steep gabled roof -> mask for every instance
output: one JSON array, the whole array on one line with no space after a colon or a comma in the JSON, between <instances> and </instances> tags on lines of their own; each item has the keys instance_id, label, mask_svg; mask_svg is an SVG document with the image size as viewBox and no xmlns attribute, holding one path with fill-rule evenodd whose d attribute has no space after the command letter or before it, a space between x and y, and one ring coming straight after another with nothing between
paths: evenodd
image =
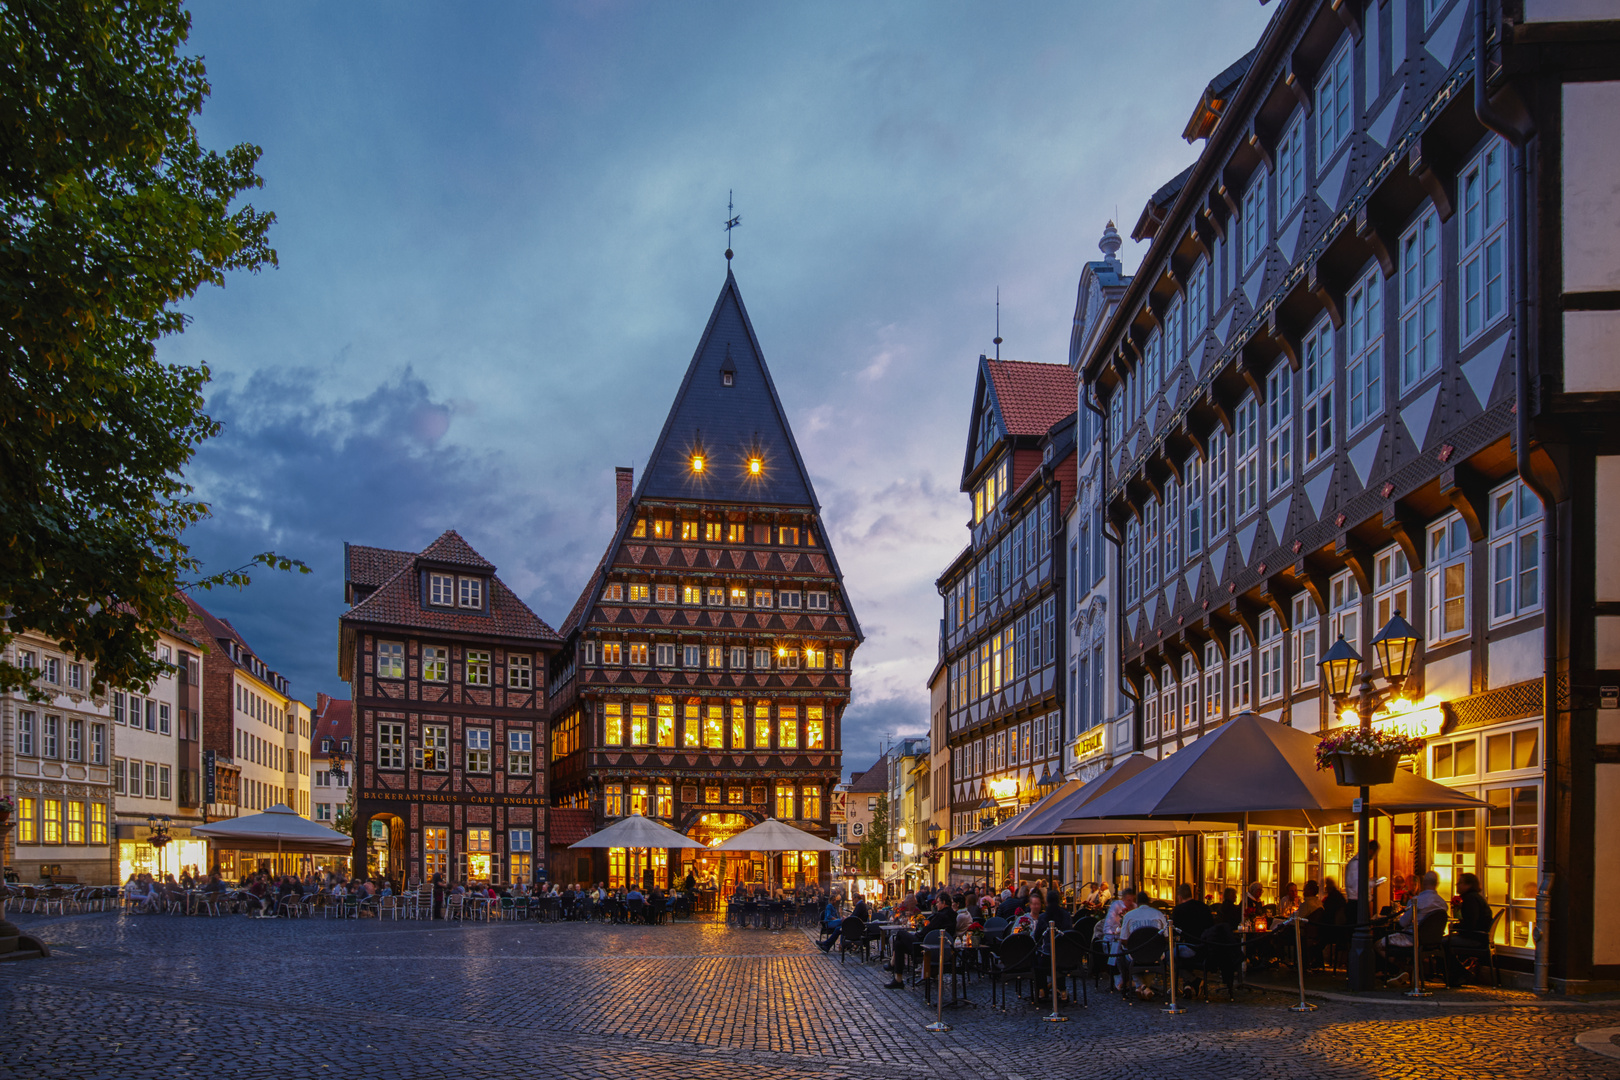
<instances>
[{"instance_id":1,"label":"steep gabled roof","mask_svg":"<svg viewBox=\"0 0 1620 1080\"><path fill-rule=\"evenodd\" d=\"M341 616L342 622L359 622L443 632L506 637L537 641L559 641L558 635L491 572L495 569L453 531L445 532L421 553L399 567L395 574ZM424 603L421 593L422 574L415 572L417 561L454 564L489 571L488 614L432 607Z\"/></svg>"},{"instance_id":2,"label":"steep gabled roof","mask_svg":"<svg viewBox=\"0 0 1620 1080\"><path fill-rule=\"evenodd\" d=\"M1002 425L1009 435L1045 435L1053 425L1075 412L1077 405L1077 383L1073 372L1064 364L987 360L983 363L989 376Z\"/></svg>"},{"instance_id":3,"label":"steep gabled roof","mask_svg":"<svg viewBox=\"0 0 1620 1080\"><path fill-rule=\"evenodd\" d=\"M686 499L819 508L811 483L741 297L735 278L728 267L726 279L639 484L637 499ZM759 476L749 474L748 459L757 455L764 463ZM704 471L695 473L690 463L697 452L704 456ZM732 385L725 385L724 376L729 370Z\"/></svg>"},{"instance_id":4,"label":"steep gabled roof","mask_svg":"<svg viewBox=\"0 0 1620 1080\"><path fill-rule=\"evenodd\" d=\"M347 583L369 588L376 588L394 576L402 568L414 560L416 553L345 543L345 578Z\"/></svg>"},{"instance_id":5,"label":"steep gabled roof","mask_svg":"<svg viewBox=\"0 0 1620 1080\"><path fill-rule=\"evenodd\" d=\"M881 756L869 769L862 773L851 785L849 789L850 794L883 792L888 790L887 765L888 758L886 754Z\"/></svg>"},{"instance_id":6,"label":"steep gabled roof","mask_svg":"<svg viewBox=\"0 0 1620 1080\"><path fill-rule=\"evenodd\" d=\"M318 757L324 757L325 753L320 748L323 737L338 740L352 738L352 701L348 699L333 699L322 693L317 695L317 707L311 739L312 752Z\"/></svg>"}]
</instances>

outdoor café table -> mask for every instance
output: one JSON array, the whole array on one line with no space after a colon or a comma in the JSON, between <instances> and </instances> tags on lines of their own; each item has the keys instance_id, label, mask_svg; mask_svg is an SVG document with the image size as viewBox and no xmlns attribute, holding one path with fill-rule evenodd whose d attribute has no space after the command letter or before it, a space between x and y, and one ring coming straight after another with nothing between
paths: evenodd
<instances>
[{"instance_id":1,"label":"outdoor caf\u00e9 table","mask_svg":"<svg viewBox=\"0 0 1620 1080\"><path fill-rule=\"evenodd\" d=\"M879 923L869 924L874 926L880 931L880 944L879 959L883 959L888 951L892 935L898 932L910 929L910 924L905 922L883 924Z\"/></svg>"}]
</instances>

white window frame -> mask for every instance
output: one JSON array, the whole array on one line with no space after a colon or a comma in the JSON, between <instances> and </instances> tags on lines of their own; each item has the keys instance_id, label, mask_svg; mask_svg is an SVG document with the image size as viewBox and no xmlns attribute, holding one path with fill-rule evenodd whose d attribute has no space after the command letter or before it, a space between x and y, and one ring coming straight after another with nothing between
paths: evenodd
<instances>
[{"instance_id":1,"label":"white window frame","mask_svg":"<svg viewBox=\"0 0 1620 1080\"><path fill-rule=\"evenodd\" d=\"M1151 742L1158 738L1159 724L1159 702L1155 679L1151 674L1144 677L1143 689L1144 742Z\"/></svg>"},{"instance_id":2,"label":"white window frame","mask_svg":"<svg viewBox=\"0 0 1620 1080\"><path fill-rule=\"evenodd\" d=\"M453 575L430 572L428 576L429 580L429 604L434 606L447 607L453 607L455 603L455 579Z\"/></svg>"},{"instance_id":3,"label":"white window frame","mask_svg":"<svg viewBox=\"0 0 1620 1080\"><path fill-rule=\"evenodd\" d=\"M1496 626L1542 610L1544 581L1541 565L1544 546L1543 535L1544 511L1537 497L1518 477L1490 493L1490 550L1488 567L1491 579L1491 601L1490 624Z\"/></svg>"},{"instance_id":4,"label":"white window frame","mask_svg":"<svg viewBox=\"0 0 1620 1080\"><path fill-rule=\"evenodd\" d=\"M1308 593L1301 592L1294 597L1292 605L1293 685L1295 689L1315 687L1319 680L1319 662L1321 654L1320 625L1321 614L1318 610L1314 600Z\"/></svg>"},{"instance_id":5,"label":"white window frame","mask_svg":"<svg viewBox=\"0 0 1620 1080\"><path fill-rule=\"evenodd\" d=\"M458 578L458 597L457 606L468 609L483 610L483 582L480 577L463 577Z\"/></svg>"},{"instance_id":6,"label":"white window frame","mask_svg":"<svg viewBox=\"0 0 1620 1080\"><path fill-rule=\"evenodd\" d=\"M1231 715L1250 710L1252 704L1253 652L1248 634L1242 627L1236 627L1230 632L1228 641L1227 680L1228 705Z\"/></svg>"},{"instance_id":7,"label":"white window frame","mask_svg":"<svg viewBox=\"0 0 1620 1080\"><path fill-rule=\"evenodd\" d=\"M1470 610L1472 546L1465 523L1459 514L1451 513L1432 523L1426 531L1426 552L1427 642L1436 643L1467 637L1471 628Z\"/></svg>"},{"instance_id":8,"label":"white window frame","mask_svg":"<svg viewBox=\"0 0 1620 1080\"><path fill-rule=\"evenodd\" d=\"M413 755L415 767L429 771L444 772L449 770L449 726L441 724L423 724L421 745Z\"/></svg>"},{"instance_id":9,"label":"white window frame","mask_svg":"<svg viewBox=\"0 0 1620 1080\"><path fill-rule=\"evenodd\" d=\"M1366 642L1371 639L1363 617L1363 596L1352 573L1346 570L1329 579L1328 599L1330 608L1328 638L1330 645L1343 635L1348 644L1360 655L1367 656Z\"/></svg>"},{"instance_id":10,"label":"white window frame","mask_svg":"<svg viewBox=\"0 0 1620 1080\"><path fill-rule=\"evenodd\" d=\"M1179 683L1172 668L1167 665L1162 667L1159 698L1160 704L1160 728L1161 736L1167 738L1173 735L1179 727L1180 720L1179 701Z\"/></svg>"},{"instance_id":11,"label":"white window frame","mask_svg":"<svg viewBox=\"0 0 1620 1080\"><path fill-rule=\"evenodd\" d=\"M1274 156L1276 164L1276 214L1279 225L1303 204L1306 191L1307 173L1305 149L1305 121L1303 110L1297 109L1277 144Z\"/></svg>"},{"instance_id":12,"label":"white window frame","mask_svg":"<svg viewBox=\"0 0 1620 1080\"><path fill-rule=\"evenodd\" d=\"M377 724L377 764L380 769L403 769L405 765L404 753L405 737L405 724L401 722L382 721Z\"/></svg>"},{"instance_id":13,"label":"white window frame","mask_svg":"<svg viewBox=\"0 0 1620 1080\"><path fill-rule=\"evenodd\" d=\"M450 650L446 647L428 645L423 647L422 678L425 682L445 683L449 682Z\"/></svg>"},{"instance_id":14,"label":"white window frame","mask_svg":"<svg viewBox=\"0 0 1620 1080\"><path fill-rule=\"evenodd\" d=\"M1206 447L1209 456L1205 467L1204 496L1206 511L1206 546L1229 529L1231 523L1229 477L1230 455L1230 439L1225 431L1217 427L1208 436Z\"/></svg>"},{"instance_id":15,"label":"white window frame","mask_svg":"<svg viewBox=\"0 0 1620 1080\"><path fill-rule=\"evenodd\" d=\"M492 771L491 729L487 727L467 727L465 731L465 768L468 773L488 773Z\"/></svg>"},{"instance_id":16,"label":"white window frame","mask_svg":"<svg viewBox=\"0 0 1620 1080\"><path fill-rule=\"evenodd\" d=\"M812 610L826 611L830 609L828 592L822 591L811 591L806 596L806 609Z\"/></svg>"},{"instance_id":17,"label":"white window frame","mask_svg":"<svg viewBox=\"0 0 1620 1080\"><path fill-rule=\"evenodd\" d=\"M1182 546L1182 485L1172 476L1165 481L1164 492L1162 531L1164 554L1162 564L1164 580L1169 583L1185 561Z\"/></svg>"},{"instance_id":18,"label":"white window frame","mask_svg":"<svg viewBox=\"0 0 1620 1080\"><path fill-rule=\"evenodd\" d=\"M1196 351L1195 345L1208 326L1210 309L1209 261L1201 255L1195 262L1187 280L1187 329L1186 354L1190 356Z\"/></svg>"},{"instance_id":19,"label":"white window frame","mask_svg":"<svg viewBox=\"0 0 1620 1080\"><path fill-rule=\"evenodd\" d=\"M663 668L676 666L677 661L676 646L671 643L656 643L655 648L655 666Z\"/></svg>"},{"instance_id":20,"label":"white window frame","mask_svg":"<svg viewBox=\"0 0 1620 1080\"><path fill-rule=\"evenodd\" d=\"M1302 380L1303 468L1307 473L1315 466L1331 459L1336 446L1335 374L1334 333L1330 322L1324 318L1306 337L1302 345Z\"/></svg>"},{"instance_id":21,"label":"white window frame","mask_svg":"<svg viewBox=\"0 0 1620 1080\"><path fill-rule=\"evenodd\" d=\"M1194 728L1198 725L1202 712L1201 673L1197 658L1191 653L1185 653L1181 659L1182 677L1180 691L1180 714L1177 727L1184 731Z\"/></svg>"},{"instance_id":22,"label":"white window frame","mask_svg":"<svg viewBox=\"0 0 1620 1080\"><path fill-rule=\"evenodd\" d=\"M1346 299L1347 347L1346 365L1347 395L1346 430L1352 433L1359 430L1383 414L1385 405L1383 394L1385 369L1383 311L1384 282L1381 270L1375 265L1350 289Z\"/></svg>"},{"instance_id":23,"label":"white window frame","mask_svg":"<svg viewBox=\"0 0 1620 1080\"><path fill-rule=\"evenodd\" d=\"M1240 265L1245 272L1261 258L1270 237L1269 224L1266 218L1267 204L1267 173L1257 168L1243 197L1241 208L1240 234L1242 241Z\"/></svg>"},{"instance_id":24,"label":"white window frame","mask_svg":"<svg viewBox=\"0 0 1620 1080\"><path fill-rule=\"evenodd\" d=\"M1234 424L1236 467L1235 521L1242 521L1257 512L1260 504L1259 465L1259 404L1251 393L1239 403Z\"/></svg>"},{"instance_id":25,"label":"white window frame","mask_svg":"<svg viewBox=\"0 0 1620 1080\"><path fill-rule=\"evenodd\" d=\"M400 679L405 677L406 670L405 661L405 649L403 641L378 641L376 665L378 678Z\"/></svg>"},{"instance_id":26,"label":"white window frame","mask_svg":"<svg viewBox=\"0 0 1620 1080\"><path fill-rule=\"evenodd\" d=\"M1127 522L1125 530L1125 600L1128 607L1139 602L1141 595L1141 524L1133 518Z\"/></svg>"},{"instance_id":27,"label":"white window frame","mask_svg":"<svg viewBox=\"0 0 1620 1080\"><path fill-rule=\"evenodd\" d=\"M1285 359L1280 358L1267 378L1266 422L1266 496L1268 500L1292 484L1294 476L1293 372Z\"/></svg>"},{"instance_id":28,"label":"white window frame","mask_svg":"<svg viewBox=\"0 0 1620 1080\"><path fill-rule=\"evenodd\" d=\"M1319 170L1325 167L1343 146L1348 144L1355 125L1353 59L1351 41L1347 38L1329 61L1321 67L1314 90L1315 106L1314 117L1317 128L1317 165Z\"/></svg>"},{"instance_id":29,"label":"white window frame","mask_svg":"<svg viewBox=\"0 0 1620 1080\"><path fill-rule=\"evenodd\" d=\"M467 685L476 686L491 686L492 655L490 650L470 650L464 650L464 677Z\"/></svg>"},{"instance_id":30,"label":"white window frame","mask_svg":"<svg viewBox=\"0 0 1620 1080\"><path fill-rule=\"evenodd\" d=\"M1143 585L1144 593L1157 587L1159 580L1159 532L1161 512L1160 502L1156 499L1149 499L1143 507L1142 558Z\"/></svg>"},{"instance_id":31,"label":"white window frame","mask_svg":"<svg viewBox=\"0 0 1620 1080\"><path fill-rule=\"evenodd\" d=\"M683 667L697 669L702 666L702 646L694 644L685 644L683 648Z\"/></svg>"},{"instance_id":32,"label":"white window frame","mask_svg":"<svg viewBox=\"0 0 1620 1080\"><path fill-rule=\"evenodd\" d=\"M1436 210L1429 205L1402 237L1400 251L1401 309L1401 382L1403 393L1407 393L1441 370L1442 334L1443 276L1441 265L1441 226Z\"/></svg>"},{"instance_id":33,"label":"white window frame","mask_svg":"<svg viewBox=\"0 0 1620 1080\"><path fill-rule=\"evenodd\" d=\"M1203 687L1203 719L1205 723L1219 723L1225 715L1225 703L1223 681L1225 666L1218 642L1210 641L1204 644Z\"/></svg>"},{"instance_id":34,"label":"white window frame","mask_svg":"<svg viewBox=\"0 0 1620 1080\"><path fill-rule=\"evenodd\" d=\"M1371 629L1375 632L1383 627L1396 612L1410 621L1415 614L1412 604L1412 588L1413 578L1409 562L1403 549L1397 544L1391 544L1375 554L1373 562L1373 620ZM1377 660L1375 651L1370 660L1376 668Z\"/></svg>"},{"instance_id":35,"label":"white window frame","mask_svg":"<svg viewBox=\"0 0 1620 1080\"><path fill-rule=\"evenodd\" d=\"M1508 303L1507 253L1508 249L1505 170L1506 144L1501 138L1492 138L1484 149L1462 170L1457 181L1459 320L1460 343L1465 346L1476 340L1507 315Z\"/></svg>"},{"instance_id":36,"label":"white window frame","mask_svg":"<svg viewBox=\"0 0 1620 1080\"><path fill-rule=\"evenodd\" d=\"M507 658L507 685L509 689L526 690L533 689L533 658L525 654L509 654ZM593 649L595 643L588 643ZM588 659L587 663L594 662Z\"/></svg>"},{"instance_id":37,"label":"white window frame","mask_svg":"<svg viewBox=\"0 0 1620 1080\"><path fill-rule=\"evenodd\" d=\"M1187 347L1185 308L1182 298L1178 295L1173 297L1166 311L1161 384L1168 384L1171 376L1186 355Z\"/></svg>"},{"instance_id":38,"label":"white window frame","mask_svg":"<svg viewBox=\"0 0 1620 1080\"><path fill-rule=\"evenodd\" d=\"M1183 527L1182 531L1186 560L1190 561L1204 550L1205 526L1203 499L1204 476L1206 465L1202 458L1195 453L1189 455L1183 464L1182 472L1186 479L1183 492Z\"/></svg>"},{"instance_id":39,"label":"white window frame","mask_svg":"<svg viewBox=\"0 0 1620 1080\"><path fill-rule=\"evenodd\" d=\"M532 733L528 731L508 731L508 751L506 769L507 775L518 776L532 776Z\"/></svg>"}]
</instances>

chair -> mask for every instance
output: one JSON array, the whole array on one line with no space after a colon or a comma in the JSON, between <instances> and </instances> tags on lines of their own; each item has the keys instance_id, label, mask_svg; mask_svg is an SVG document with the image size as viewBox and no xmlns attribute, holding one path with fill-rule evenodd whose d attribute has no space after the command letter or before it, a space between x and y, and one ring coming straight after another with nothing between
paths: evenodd
<instances>
[{"instance_id":1,"label":"chair","mask_svg":"<svg viewBox=\"0 0 1620 1080\"><path fill-rule=\"evenodd\" d=\"M1419 985L1413 989L1421 989L1424 959L1439 960L1443 970L1445 958L1444 944L1448 913L1445 908L1430 912L1419 921L1416 938L1416 946L1418 950L1418 969ZM1412 946L1393 944L1385 940L1385 955L1392 965L1404 969L1410 968L1412 957Z\"/></svg>"},{"instance_id":2,"label":"chair","mask_svg":"<svg viewBox=\"0 0 1620 1080\"><path fill-rule=\"evenodd\" d=\"M987 941L993 944L998 943L1005 937L1009 925L1006 919L998 917L992 917L983 924L984 935Z\"/></svg>"},{"instance_id":3,"label":"chair","mask_svg":"<svg viewBox=\"0 0 1620 1080\"><path fill-rule=\"evenodd\" d=\"M1476 974L1481 960L1490 967L1493 986L1500 986L1500 981L1495 952L1496 933L1506 914L1506 907L1500 907L1495 913L1489 928L1481 940L1476 933L1465 936L1459 933L1447 936L1442 943L1447 969L1447 982L1449 986L1461 985L1457 977L1463 973Z\"/></svg>"},{"instance_id":4,"label":"chair","mask_svg":"<svg viewBox=\"0 0 1620 1080\"><path fill-rule=\"evenodd\" d=\"M952 995L955 1002L959 986L961 995L965 999L967 990L965 974L959 960L959 955L947 933L942 930L933 930L925 936L922 945L925 1004L932 1004L930 988L938 986L942 995L942 978L948 973L952 980ZM929 979L927 972L931 963L934 967L933 979Z\"/></svg>"},{"instance_id":5,"label":"chair","mask_svg":"<svg viewBox=\"0 0 1620 1080\"><path fill-rule=\"evenodd\" d=\"M1145 973L1151 970L1162 970L1167 986L1169 975L1169 951L1165 934L1156 927L1144 926L1134 930L1122 946L1119 954L1122 975L1128 970L1134 983L1140 973Z\"/></svg>"},{"instance_id":6,"label":"chair","mask_svg":"<svg viewBox=\"0 0 1620 1080\"><path fill-rule=\"evenodd\" d=\"M1058 988L1067 980L1071 988L1071 1001L1076 992L1081 998L1081 1007L1089 1006L1084 969L1090 955L1091 927L1088 923L1095 920L1082 920L1072 932L1058 934L1055 939L1053 956L1055 960Z\"/></svg>"},{"instance_id":7,"label":"chair","mask_svg":"<svg viewBox=\"0 0 1620 1080\"><path fill-rule=\"evenodd\" d=\"M861 950L864 964L869 958L869 947L870 941L867 936L867 924L856 916L851 915L842 920L840 927L839 947L841 964L843 963L847 953L857 948Z\"/></svg>"},{"instance_id":8,"label":"chair","mask_svg":"<svg viewBox=\"0 0 1620 1080\"><path fill-rule=\"evenodd\" d=\"M1034 978L1033 962L1038 948L1032 937L1026 934L1014 934L1003 939L997 947L993 947L993 959L991 964L992 1004L994 1004L996 986L1002 986L1002 1010L1006 1009L1005 982L1012 980L1016 987L1021 985L1022 978Z\"/></svg>"}]
</instances>

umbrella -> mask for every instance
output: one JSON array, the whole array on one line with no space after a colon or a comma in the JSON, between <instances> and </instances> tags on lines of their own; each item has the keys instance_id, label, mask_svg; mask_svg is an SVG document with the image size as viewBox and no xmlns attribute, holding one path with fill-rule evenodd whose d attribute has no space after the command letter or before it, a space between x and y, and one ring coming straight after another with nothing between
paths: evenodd
<instances>
[{"instance_id":1,"label":"umbrella","mask_svg":"<svg viewBox=\"0 0 1620 1080\"><path fill-rule=\"evenodd\" d=\"M814 851L841 851L841 845L786 824L773 817L761 823L733 836L714 848L723 851L759 851L768 853Z\"/></svg>"},{"instance_id":2,"label":"umbrella","mask_svg":"<svg viewBox=\"0 0 1620 1080\"><path fill-rule=\"evenodd\" d=\"M638 814L633 814L571 845L569 849L590 848L624 848L649 849L653 848L702 849L704 845L667 826Z\"/></svg>"},{"instance_id":3,"label":"umbrella","mask_svg":"<svg viewBox=\"0 0 1620 1080\"><path fill-rule=\"evenodd\" d=\"M266 851L273 845L277 852L322 853L342 854L352 852L354 838L302 817L285 804L278 803L260 813L193 827L191 833L211 840L216 848L241 851Z\"/></svg>"},{"instance_id":4,"label":"umbrella","mask_svg":"<svg viewBox=\"0 0 1620 1080\"><path fill-rule=\"evenodd\" d=\"M1318 737L1245 711L1187 748L1153 765L1081 808L1075 818L1169 818L1181 821L1223 821L1267 828L1309 829L1354 820L1355 789L1338 787L1330 774L1316 769L1314 753ZM1373 788L1371 803L1386 814L1485 806L1481 800L1399 770L1394 783Z\"/></svg>"}]
</instances>

